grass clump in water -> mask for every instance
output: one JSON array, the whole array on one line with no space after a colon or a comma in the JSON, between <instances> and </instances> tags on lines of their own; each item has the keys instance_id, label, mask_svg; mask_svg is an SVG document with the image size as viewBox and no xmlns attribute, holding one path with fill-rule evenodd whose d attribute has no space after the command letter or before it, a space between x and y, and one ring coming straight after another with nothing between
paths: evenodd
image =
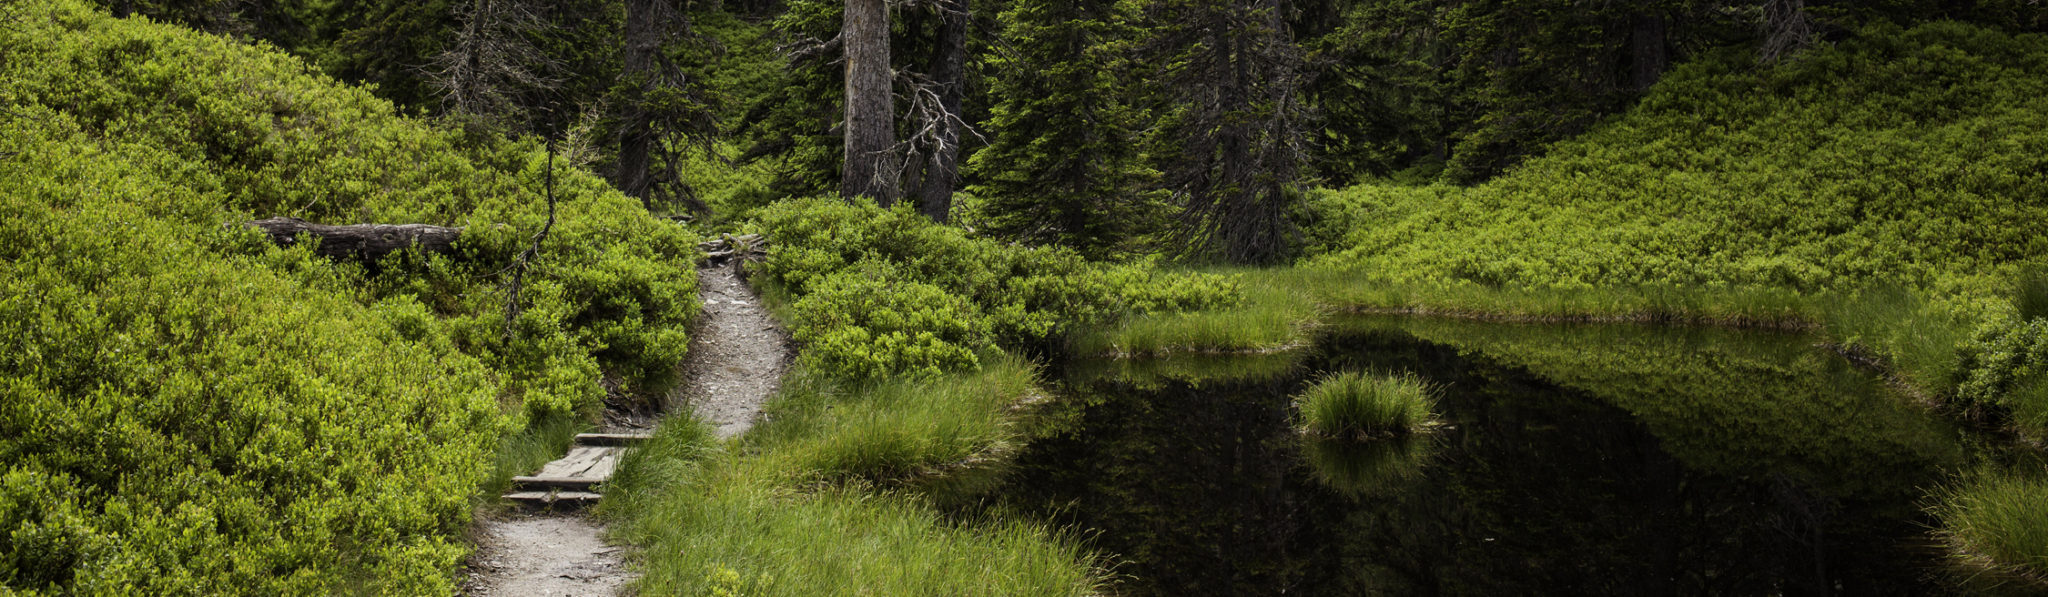
<instances>
[{"instance_id":1,"label":"grass clump in water","mask_svg":"<svg viewBox=\"0 0 2048 597\"><path fill-rule=\"evenodd\" d=\"M2028 582L2039 588L2048 588L2048 507L2048 478L1993 474L1984 476L1964 486L1950 490L1933 510L1943 523L1941 537L1964 568Z\"/></svg>"},{"instance_id":2,"label":"grass clump in water","mask_svg":"<svg viewBox=\"0 0 2048 597\"><path fill-rule=\"evenodd\" d=\"M1434 419L1432 390L1424 381L1412 376L1377 376L1356 372L1346 372L1326 378L1296 398L1306 433L1329 438L1371 439L1414 435L1426 429Z\"/></svg>"}]
</instances>

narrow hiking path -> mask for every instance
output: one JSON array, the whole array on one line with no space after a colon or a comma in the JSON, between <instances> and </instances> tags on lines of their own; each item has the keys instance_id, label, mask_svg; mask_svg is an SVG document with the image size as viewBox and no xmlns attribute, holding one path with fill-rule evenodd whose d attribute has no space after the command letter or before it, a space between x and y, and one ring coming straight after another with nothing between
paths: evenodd
<instances>
[{"instance_id":1,"label":"narrow hiking path","mask_svg":"<svg viewBox=\"0 0 2048 597\"><path fill-rule=\"evenodd\" d=\"M739 278L737 260L726 264L703 267L697 271L703 311L693 333L687 359L681 366L680 385L666 396L669 408L689 407L700 419L713 426L720 438L730 438L750 429L765 400L774 393L793 354L787 335L770 317L755 292ZM513 512L477 521L478 550L469 558L464 593L475 597L500 596L592 597L617 595L635 576L624 562L622 548L604 543L601 525L579 511ZM648 419L640 414L608 414L605 433L648 433ZM567 458L549 466L557 469Z\"/></svg>"}]
</instances>

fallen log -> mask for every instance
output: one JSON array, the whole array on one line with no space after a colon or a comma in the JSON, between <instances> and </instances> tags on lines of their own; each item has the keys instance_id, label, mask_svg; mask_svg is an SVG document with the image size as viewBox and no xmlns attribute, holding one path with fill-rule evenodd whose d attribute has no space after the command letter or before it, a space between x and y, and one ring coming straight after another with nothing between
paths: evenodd
<instances>
[{"instance_id":1,"label":"fallen log","mask_svg":"<svg viewBox=\"0 0 2048 597\"><path fill-rule=\"evenodd\" d=\"M293 246L309 237L320 239L315 254L332 259L374 260L392 252L414 247L427 252L449 253L464 229L420 224L390 225L386 224L330 225L315 224L295 218L280 217L249 222L244 225L263 231L274 243L284 246Z\"/></svg>"}]
</instances>

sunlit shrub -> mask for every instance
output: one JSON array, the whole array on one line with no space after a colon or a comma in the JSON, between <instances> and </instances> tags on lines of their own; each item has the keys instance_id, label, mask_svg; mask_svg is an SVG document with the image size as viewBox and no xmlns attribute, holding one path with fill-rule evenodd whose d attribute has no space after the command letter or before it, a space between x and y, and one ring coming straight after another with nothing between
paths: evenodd
<instances>
[{"instance_id":1,"label":"sunlit shrub","mask_svg":"<svg viewBox=\"0 0 2048 597\"><path fill-rule=\"evenodd\" d=\"M791 292L799 306L794 335L808 344L804 353L828 371L864 379L899 373L929 373L975 366L974 352L990 346L1017 348L1040 346L1078 326L1104 322L1128 314L1229 305L1241 300L1237 285L1219 276L1192 273L1164 274L1146 264L1108 265L1088 262L1067 249L1017 247L967 236L962 230L933 223L905 206L889 209L827 197L790 200L759 210L753 227L774 242L758 272ZM880 319L864 319L863 310L878 310L889 315Z\"/></svg>"},{"instance_id":2,"label":"sunlit shrub","mask_svg":"<svg viewBox=\"0 0 2048 597\"><path fill-rule=\"evenodd\" d=\"M693 313L695 239L583 171L556 171L560 218L525 280L518 318L506 322L502 272L547 218L540 187L547 160L537 141L510 141L406 118L365 90L338 85L283 54L140 19L113 19L72 0L17 5L0 31L0 240L0 533L0 589L67 594L449 594L450 573L466 550L458 536L502 438L526 421L586 413L600 406L599 376L607 370L641 386L659 386L686 344L683 328ZM465 227L451 255L396 254L377 263L335 263L301 248L277 248L239 223L275 215L329 223L413 222Z\"/></svg>"}]
</instances>

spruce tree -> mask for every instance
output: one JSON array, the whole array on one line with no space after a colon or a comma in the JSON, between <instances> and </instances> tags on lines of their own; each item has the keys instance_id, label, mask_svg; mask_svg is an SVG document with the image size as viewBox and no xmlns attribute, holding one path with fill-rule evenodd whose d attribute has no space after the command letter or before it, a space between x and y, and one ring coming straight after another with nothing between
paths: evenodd
<instances>
[{"instance_id":1,"label":"spruce tree","mask_svg":"<svg viewBox=\"0 0 2048 597\"><path fill-rule=\"evenodd\" d=\"M1093 258L1106 258L1133 247L1148 214L1159 212L1153 201L1148 203L1142 190L1151 176L1141 163L1136 129L1140 114L1121 91L1124 44L1136 34L1129 15L1114 0L1019 0L1001 15L1009 50L999 56L991 94L997 101L985 126L991 143L973 156L969 168L982 181L973 191L985 200L983 223L991 233L1036 244L1070 246Z\"/></svg>"}]
</instances>

